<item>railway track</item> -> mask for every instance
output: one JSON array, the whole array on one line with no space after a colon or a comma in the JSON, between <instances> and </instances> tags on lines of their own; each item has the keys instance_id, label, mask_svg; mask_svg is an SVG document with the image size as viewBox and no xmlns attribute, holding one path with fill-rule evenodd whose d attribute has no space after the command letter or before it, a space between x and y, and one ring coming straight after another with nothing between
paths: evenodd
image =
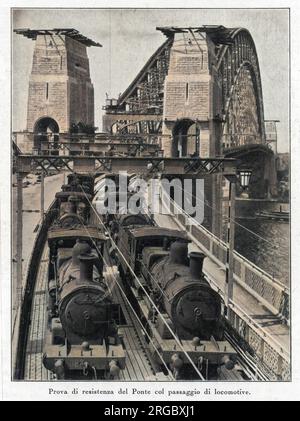
<instances>
[{"instance_id":1,"label":"railway track","mask_svg":"<svg viewBox=\"0 0 300 421\"><path fill-rule=\"evenodd\" d=\"M42 361L43 353L43 342L45 334L45 330L47 309L47 284L48 262L48 257L49 253L47 244L45 244L36 279L32 304L28 336L25 360L25 369L24 380L48 381L53 379L53 374L44 368Z\"/></svg>"},{"instance_id":2,"label":"railway track","mask_svg":"<svg viewBox=\"0 0 300 421\"><path fill-rule=\"evenodd\" d=\"M140 325L132 311L129 304L125 299L120 287L123 286L116 267L112 265L112 262L108 254L105 257L106 261L111 264L106 268L106 277L107 275L114 284L117 279L117 284L112 292L115 301L121 304L121 307L126 324L120 326L120 331L126 351L126 368L119 373L119 380L143 381L160 380L172 380L172 376L166 376L157 369L157 365L151 358L146 340Z\"/></svg>"},{"instance_id":3,"label":"railway track","mask_svg":"<svg viewBox=\"0 0 300 421\"><path fill-rule=\"evenodd\" d=\"M259 380L263 381L267 381L269 380L266 374L259 368L258 363L253 356L252 356L247 352L239 345L237 341L229 332L225 331L225 337L231 344L234 348L238 354L238 363L241 368L247 377L251 380L255 381Z\"/></svg>"},{"instance_id":4,"label":"railway track","mask_svg":"<svg viewBox=\"0 0 300 421\"><path fill-rule=\"evenodd\" d=\"M28 327L28 338L26 347L25 366L24 380L29 381L48 381L55 380L55 375L43 367L43 343L46 329L47 305L48 249L47 243L45 244L37 275L35 282L34 295L32 303L31 312L30 323ZM128 304L125 300L117 284L113 291L113 295L116 301L120 303L125 321L120 330L126 350L126 368L120 372L118 381L141 381L172 380L171 376L166 376L157 370L157 367L147 351L148 347L142 332L136 319L132 313ZM115 284L115 278L119 276L116 267L111 265L106 268L105 275ZM119 278L117 282L122 282ZM111 264L109 257L107 258Z\"/></svg>"},{"instance_id":5,"label":"railway track","mask_svg":"<svg viewBox=\"0 0 300 421\"><path fill-rule=\"evenodd\" d=\"M160 367L153 359L150 352L150 348L151 344L146 340L147 336L140 321L124 291L124 286L118 272L117 268L106 250L105 257L106 264L104 273L109 285L114 285L112 292L115 302L119 302L121 306L123 323L120 327L120 332L126 352L126 368L120 371L119 376L116 380L121 381L169 381L174 380L172 373L163 374ZM43 345L46 329L47 305L47 295L48 261L49 255L47 242L45 242L40 262L35 262L38 266L37 275L34 284L34 294L31 307L31 315L28 330L25 359L24 379L28 381L48 381L55 380L55 375L43 367ZM257 379L257 375L252 374L255 370L251 361L247 361L247 359L240 351L239 356L238 363L240 367L250 379ZM219 372L219 380L236 381L240 381L244 379L239 370L227 370L223 368ZM234 344L238 348L238 344Z\"/></svg>"}]
</instances>

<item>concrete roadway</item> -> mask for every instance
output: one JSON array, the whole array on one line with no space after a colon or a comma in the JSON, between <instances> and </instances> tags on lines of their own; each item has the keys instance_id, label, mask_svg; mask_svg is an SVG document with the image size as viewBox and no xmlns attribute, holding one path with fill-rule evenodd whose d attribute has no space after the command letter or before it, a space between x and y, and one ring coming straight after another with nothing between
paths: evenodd
<instances>
[{"instance_id":1,"label":"concrete roadway","mask_svg":"<svg viewBox=\"0 0 300 421\"><path fill-rule=\"evenodd\" d=\"M16 241L18 233L17 232L16 222L17 212L17 188L12 186L12 260L12 278L11 282L12 288L12 301L13 305L12 310L12 367L15 367L17 345L20 316L19 308L15 308L16 298L16 263L15 259L16 255ZM22 256L23 260L22 271L23 276L22 283L23 288L26 280L26 274L29 261L33 248L37 230L35 229L39 223L41 219L40 213L32 212L23 212L23 245ZM53 176L45 177L44 182L44 210L46 211L53 200L56 192L60 190L62 184L64 184L64 174L58 174ZM23 187L23 209L40 210L41 196L41 183L31 184L27 187ZM37 177L33 176L29 181L35 181Z\"/></svg>"},{"instance_id":2,"label":"concrete roadway","mask_svg":"<svg viewBox=\"0 0 300 421\"><path fill-rule=\"evenodd\" d=\"M285 350L289 353L290 345L290 331L289 327L281 323L280 319L272 314L270 311L263 306L250 294L242 287L235 283L233 291L233 301L265 331L271 335L281 346ZM213 279L220 289L223 291L225 290L225 271L222 269L208 257L206 257L203 266L203 271L209 278ZM156 214L155 213L154 218L158 225L165 228L178 229L178 226L174 220L170 215ZM203 251L196 245L191 243L189 246L189 251Z\"/></svg>"},{"instance_id":3,"label":"concrete roadway","mask_svg":"<svg viewBox=\"0 0 300 421\"><path fill-rule=\"evenodd\" d=\"M258 323L263 330L271 335L285 350L289 351L290 341L290 328L281 324L280 320L264 307L243 288L236 284L234 284L233 300L244 312ZM23 212L23 282L24 282L28 264L33 247L36 234L35 229L40 221L40 213L35 213ZM64 174L62 173L49 177L45 177L45 201L44 206L46 211L53 200L56 192L60 190L61 185L64 184ZM40 209L40 183L23 188L23 209ZM225 280L225 272L207 257L204 262L203 270L206 275L214 280L221 290L224 290ZM13 186L12 193L12 213L13 219L12 236L12 255L14 260L16 252L16 239L18 234L16 228L16 194L17 188ZM168 228L179 229L173 218L169 215L155 214L155 219L159 226ZM190 244L189 251L202 251L194 244ZM16 277L16 263L13 263L12 277ZM14 297L15 291L12 292Z\"/></svg>"},{"instance_id":4,"label":"concrete roadway","mask_svg":"<svg viewBox=\"0 0 300 421\"><path fill-rule=\"evenodd\" d=\"M22 269L23 275L23 282L25 281L25 277L36 234L35 230L41 219L40 213L32 212L23 212L23 249L22 253L23 263ZM45 177L44 182L44 208L46 213L49 206L54 199L56 192L60 190L61 186L64 182L64 174L63 173L52 176ZM23 188L23 210L40 210L41 196L41 183L37 183ZM15 260L16 256L16 241L18 233L17 232L16 220L17 216L16 209L17 211L17 188L13 186L12 191L12 253L13 263L12 276L16 277L16 264ZM35 181L37 177L33 176L30 180Z\"/></svg>"}]
</instances>

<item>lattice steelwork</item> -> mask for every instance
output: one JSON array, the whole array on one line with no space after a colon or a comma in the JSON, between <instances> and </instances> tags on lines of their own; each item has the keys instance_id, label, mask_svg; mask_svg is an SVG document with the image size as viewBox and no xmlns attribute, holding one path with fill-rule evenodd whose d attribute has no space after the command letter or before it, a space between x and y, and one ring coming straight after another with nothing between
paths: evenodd
<instances>
[{"instance_id":1,"label":"lattice steelwork","mask_svg":"<svg viewBox=\"0 0 300 421\"><path fill-rule=\"evenodd\" d=\"M163 96L164 82L168 69L170 48L165 48L157 57L154 64L148 69L143 78L138 84L131 96L126 99L126 103L130 112L137 113L157 113L161 114L163 111Z\"/></svg>"},{"instance_id":2,"label":"lattice steelwork","mask_svg":"<svg viewBox=\"0 0 300 421\"><path fill-rule=\"evenodd\" d=\"M55 171L59 172L64 171L92 173L96 171L109 172L115 173L119 171L130 170L135 173L147 175L154 175L161 174L172 175L176 174L187 175L211 174L222 173L233 175L236 171L235 166L235 159L225 158L212 158L208 159L192 158L171 158L149 157L125 157L105 156L101 157L69 156L64 157L60 156L28 155L19 154L14 156L13 165L13 172L22 173L34 173L42 171L46 174L50 171Z\"/></svg>"},{"instance_id":3,"label":"lattice steelwork","mask_svg":"<svg viewBox=\"0 0 300 421\"><path fill-rule=\"evenodd\" d=\"M114 106L109 105L105 107L107 113L120 114L120 122L122 119L121 114L124 113L128 114L157 115L161 115L163 112L163 99L164 83L168 70L169 64L170 48L172 43L172 39L168 39L152 56L145 65L134 80L119 98ZM127 130L134 130L132 127Z\"/></svg>"},{"instance_id":4,"label":"lattice steelwork","mask_svg":"<svg viewBox=\"0 0 300 421\"><path fill-rule=\"evenodd\" d=\"M231 32L232 45L223 45L219 51L217 56L218 62L217 66L218 70L218 75L222 88L223 135L222 140L223 148L227 148L245 145L246 144L264 143L265 139L263 101L260 75L258 59L253 39L248 31L244 29L236 29Z\"/></svg>"},{"instance_id":5,"label":"lattice steelwork","mask_svg":"<svg viewBox=\"0 0 300 421\"><path fill-rule=\"evenodd\" d=\"M142 120L138 121L130 120L124 120L120 118L112 125L112 129L113 133L122 134L146 134L153 135L161 133L162 123L161 119L157 121L149 120Z\"/></svg>"},{"instance_id":6,"label":"lattice steelwork","mask_svg":"<svg viewBox=\"0 0 300 421\"><path fill-rule=\"evenodd\" d=\"M134 80L118 99L114 105L112 100L108 100L108 104L104 108L107 114L119 116L112 124L110 129L113 133L126 134L161 134L162 130L163 99L164 97L164 83L168 70L169 65L170 47L172 43L172 39L168 39L152 56L145 65ZM139 117L130 119L131 116Z\"/></svg>"},{"instance_id":7,"label":"lattice steelwork","mask_svg":"<svg viewBox=\"0 0 300 421\"><path fill-rule=\"evenodd\" d=\"M228 148L261 142L261 136L259 132L259 125L256 107L256 100L254 88L250 70L244 66L239 73L235 84L233 88L231 100L229 104L226 120L223 131L223 147Z\"/></svg>"},{"instance_id":8,"label":"lattice steelwork","mask_svg":"<svg viewBox=\"0 0 300 421\"><path fill-rule=\"evenodd\" d=\"M216 63L214 62L215 58L210 62L216 72L216 83L220 88L220 107L222 123L222 134L221 144L225 149L248 144L265 143L265 136L263 102L259 65L255 45L249 32L242 28L225 28L221 26L205 26L197 28L158 28L169 38L149 60L133 82L120 97L115 109L107 109L108 113L120 114L120 119L115 124L115 131L122 133L161 133L161 120L152 127L150 122L144 121L139 122L131 121L127 118L122 121L121 113L137 115L142 114L163 116L164 81L168 71L170 52L173 41L174 33L179 32L187 33L191 30L202 33L206 32L215 45ZM216 96L211 101L218 101Z\"/></svg>"}]
</instances>

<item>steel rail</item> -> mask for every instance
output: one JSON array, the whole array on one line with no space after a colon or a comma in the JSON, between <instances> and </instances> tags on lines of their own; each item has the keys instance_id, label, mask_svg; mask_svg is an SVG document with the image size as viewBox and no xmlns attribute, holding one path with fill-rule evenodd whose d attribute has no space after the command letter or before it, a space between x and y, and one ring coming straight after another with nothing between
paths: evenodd
<instances>
[{"instance_id":1,"label":"steel rail","mask_svg":"<svg viewBox=\"0 0 300 421\"><path fill-rule=\"evenodd\" d=\"M115 246L123 260L127 266L129 270L140 286L151 303L153 307L157 312L158 315L160 315L161 319L181 349L198 375L201 380L205 380L203 376L194 363L191 358L185 350L182 345L180 341L168 324L162 316L159 310L156 305L135 273L128 262L123 254L113 239L109 232L108 235L113 245ZM95 214L98 219L103 227L106 228L104 224L98 214L92 203L86 195L86 198ZM86 194L81 186L80 186L85 195Z\"/></svg>"},{"instance_id":2,"label":"steel rail","mask_svg":"<svg viewBox=\"0 0 300 421\"><path fill-rule=\"evenodd\" d=\"M170 373L169 369L166 364L159 352L152 339L146 329L143 325L139 317L130 302L126 294L121 285L112 271L111 270L111 275L114 279L115 283L117 284L121 293L125 299L131 310L135 316L141 327L143 332L145 333L151 343L168 372L172 377L174 376ZM85 230L92 241L95 247L99 254L102 258L104 263L108 267L110 266L97 246L94 240L90 234L87 227L81 222L82 225Z\"/></svg>"}]
</instances>

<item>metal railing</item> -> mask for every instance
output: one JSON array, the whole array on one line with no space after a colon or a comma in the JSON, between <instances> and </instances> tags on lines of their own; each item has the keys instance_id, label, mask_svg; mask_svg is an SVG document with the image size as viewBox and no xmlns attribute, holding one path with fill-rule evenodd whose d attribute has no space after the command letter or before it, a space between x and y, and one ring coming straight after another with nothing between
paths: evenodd
<instances>
[{"instance_id":1,"label":"metal railing","mask_svg":"<svg viewBox=\"0 0 300 421\"><path fill-rule=\"evenodd\" d=\"M264 329L252 318L245 313L232 299L231 299L227 318L228 324L245 343L247 348L254 356L260 369L266 372L269 380L277 380L290 381L290 356L289 351L285 349ZM276 315L280 314L288 323L289 311L289 292L288 288L239 254L234 251L234 280L267 307ZM226 256L226 244L198 223L181 209L169 196L163 189L161 192L162 203L166 205L166 201L174 219L181 228L186 230L192 240L216 263L221 267L225 269ZM206 278L213 288L215 288L221 296L225 297L225 292L207 273Z\"/></svg>"},{"instance_id":2,"label":"metal railing","mask_svg":"<svg viewBox=\"0 0 300 421\"><path fill-rule=\"evenodd\" d=\"M27 269L25 281L25 286L22 290L21 300L19 309L20 315L18 329L18 334L17 349L15 350L16 356L14 370L14 379L22 379L24 374L24 368L28 328L30 322L31 312L31 307L36 279L38 271L38 266L37 262L39 262L41 258L45 242L47 238L47 233L50 226L54 220L56 215L55 211L57 207L57 198L50 205L47 211L36 235L33 248Z\"/></svg>"},{"instance_id":3,"label":"metal railing","mask_svg":"<svg viewBox=\"0 0 300 421\"><path fill-rule=\"evenodd\" d=\"M251 358L247 357L247 352L242 352L248 360L254 362L258 378L258 373L264 373L264 379L290 381L290 354L288 350L284 349L280 343L261 326L239 306L232 300L230 300L227 318L227 328L234 336L238 336L238 343L242 345L238 347L245 350L251 355ZM210 283L211 287L217 291L221 295L224 300L226 294L221 290L216 282L210 276L205 275L206 280Z\"/></svg>"},{"instance_id":4,"label":"metal railing","mask_svg":"<svg viewBox=\"0 0 300 421\"><path fill-rule=\"evenodd\" d=\"M265 372L269 380L275 380L290 381L290 353L285 349L269 334L265 331L235 303L232 300L229 305L228 320L231 329L238 333L239 337L243 339L254 355L257 362L258 368Z\"/></svg>"},{"instance_id":5,"label":"metal railing","mask_svg":"<svg viewBox=\"0 0 300 421\"><path fill-rule=\"evenodd\" d=\"M281 316L284 322L289 323L290 292L289 288L260 268L255 265L234 250L234 280L251 294L275 315ZM201 225L194 219L184 212L168 195L165 191L161 191L162 203L168 201L172 215L178 224L187 231L193 240L218 266L225 270L227 246L226 243L221 240Z\"/></svg>"}]
</instances>

